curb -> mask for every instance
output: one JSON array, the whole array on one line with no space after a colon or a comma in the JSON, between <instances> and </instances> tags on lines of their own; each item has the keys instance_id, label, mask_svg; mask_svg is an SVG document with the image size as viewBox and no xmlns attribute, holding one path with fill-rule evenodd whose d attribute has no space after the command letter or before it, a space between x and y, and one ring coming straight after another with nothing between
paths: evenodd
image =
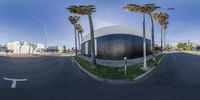
<instances>
[{"instance_id":1,"label":"curb","mask_svg":"<svg viewBox=\"0 0 200 100\"><path fill-rule=\"evenodd\" d=\"M75 57L72 57L72 61L75 62L76 65L83 71L88 75L90 76L88 77L92 77L90 78L97 80L101 82L105 82L114 84L118 84L123 83L121 84L135 83L134 81L122 80L114 80L101 78L89 72L82 67L74 58Z\"/></svg>"},{"instance_id":2,"label":"curb","mask_svg":"<svg viewBox=\"0 0 200 100\"><path fill-rule=\"evenodd\" d=\"M133 80L136 81L137 81L141 79L150 74L150 72L151 72L156 68L159 66L154 66L154 67L149 70L143 74L139 76L138 76ZM159 65L162 60L163 60L166 55L166 54L158 61L158 65Z\"/></svg>"},{"instance_id":3,"label":"curb","mask_svg":"<svg viewBox=\"0 0 200 100\"><path fill-rule=\"evenodd\" d=\"M196 52L188 51L181 51L184 53L194 55L200 55L200 52Z\"/></svg>"},{"instance_id":4,"label":"curb","mask_svg":"<svg viewBox=\"0 0 200 100\"><path fill-rule=\"evenodd\" d=\"M75 62L75 63L78 67L92 78L100 81L106 81L102 78L100 78L93 74L84 69L74 58L75 57L72 57L72 61Z\"/></svg>"},{"instance_id":5,"label":"curb","mask_svg":"<svg viewBox=\"0 0 200 100\"><path fill-rule=\"evenodd\" d=\"M165 54L158 62L159 65L160 63L164 58L167 54L166 52Z\"/></svg>"},{"instance_id":6,"label":"curb","mask_svg":"<svg viewBox=\"0 0 200 100\"><path fill-rule=\"evenodd\" d=\"M141 75L136 77L135 79L131 81L125 80L114 80L101 78L89 72L82 67L74 58L75 57L72 57L72 61L75 62L76 65L83 71L93 79L103 82L105 82L115 84L120 84L118 83L127 84L131 84L135 83L139 80L143 78L149 74L151 73L149 72L151 72L158 66L156 66L152 68L148 71L145 73ZM164 58L166 54L158 61L158 64L160 64L160 63Z\"/></svg>"},{"instance_id":7,"label":"curb","mask_svg":"<svg viewBox=\"0 0 200 100\"><path fill-rule=\"evenodd\" d=\"M143 74L139 76L138 76L133 80L136 81L143 78L144 77L149 74L152 70L156 68L156 66L155 66Z\"/></svg>"}]
</instances>

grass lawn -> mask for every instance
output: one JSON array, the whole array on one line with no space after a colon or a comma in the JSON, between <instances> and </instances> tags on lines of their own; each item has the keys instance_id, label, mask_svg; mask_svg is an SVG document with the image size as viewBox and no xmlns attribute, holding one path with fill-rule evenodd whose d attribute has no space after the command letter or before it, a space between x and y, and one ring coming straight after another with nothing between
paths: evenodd
<instances>
[{"instance_id":1,"label":"grass lawn","mask_svg":"<svg viewBox=\"0 0 200 100\"><path fill-rule=\"evenodd\" d=\"M101 65L96 65L96 68L93 68L89 65L91 65L91 63L79 57L75 57L75 60L85 69L91 73L97 76L105 79L122 80L132 80L138 76L146 72L142 70L139 65L135 65L129 66L127 68L127 73L125 76L124 69L125 68L117 68L109 67ZM163 54L161 54L156 57L156 61L150 60L147 62L148 67L149 66L155 66L159 60L160 59L165 55Z\"/></svg>"},{"instance_id":2,"label":"grass lawn","mask_svg":"<svg viewBox=\"0 0 200 100\"><path fill-rule=\"evenodd\" d=\"M152 60L154 59L150 59L148 62L147 60L147 66L149 67L153 67L158 65L159 60L165 56L165 55L166 54L162 53L160 54L155 57L155 61Z\"/></svg>"}]
</instances>

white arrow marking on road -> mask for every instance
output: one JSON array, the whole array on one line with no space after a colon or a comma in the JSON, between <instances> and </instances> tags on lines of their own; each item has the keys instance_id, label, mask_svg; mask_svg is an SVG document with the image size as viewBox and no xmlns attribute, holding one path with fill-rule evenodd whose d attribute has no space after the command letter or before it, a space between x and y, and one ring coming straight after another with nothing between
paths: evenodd
<instances>
[{"instance_id":1,"label":"white arrow marking on road","mask_svg":"<svg viewBox=\"0 0 200 100\"><path fill-rule=\"evenodd\" d=\"M16 79L6 78L2 78L5 80L12 81L11 89L12 88L16 88L16 85L17 81L27 81L29 79Z\"/></svg>"}]
</instances>

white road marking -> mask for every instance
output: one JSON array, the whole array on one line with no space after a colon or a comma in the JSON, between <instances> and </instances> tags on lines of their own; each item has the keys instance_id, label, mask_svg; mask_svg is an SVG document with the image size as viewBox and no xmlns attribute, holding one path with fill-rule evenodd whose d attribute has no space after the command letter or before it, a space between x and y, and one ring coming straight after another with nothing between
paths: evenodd
<instances>
[{"instance_id":1,"label":"white road marking","mask_svg":"<svg viewBox=\"0 0 200 100\"><path fill-rule=\"evenodd\" d=\"M17 81L27 81L29 79L16 79L6 78L2 78L5 80L12 81L11 89L12 88L16 88L16 85Z\"/></svg>"}]
</instances>

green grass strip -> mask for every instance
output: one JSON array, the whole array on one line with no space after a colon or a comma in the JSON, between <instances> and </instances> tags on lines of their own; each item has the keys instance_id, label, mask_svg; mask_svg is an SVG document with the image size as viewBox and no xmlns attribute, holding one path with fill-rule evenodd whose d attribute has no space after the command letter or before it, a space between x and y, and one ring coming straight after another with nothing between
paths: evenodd
<instances>
[{"instance_id":1,"label":"green grass strip","mask_svg":"<svg viewBox=\"0 0 200 100\"><path fill-rule=\"evenodd\" d=\"M128 66L127 70L127 74L125 76L124 69L125 68L119 68L111 67L100 65L97 64L95 68L93 68L91 67L91 63L79 57L75 57L75 60L85 69L89 72L97 76L105 79L120 80L133 80L138 76L146 72L142 70L139 65L136 65ZM156 61L151 60L147 61L147 65L150 67L156 66L158 62L164 55L165 54L159 54L156 58L155 57Z\"/></svg>"}]
</instances>

